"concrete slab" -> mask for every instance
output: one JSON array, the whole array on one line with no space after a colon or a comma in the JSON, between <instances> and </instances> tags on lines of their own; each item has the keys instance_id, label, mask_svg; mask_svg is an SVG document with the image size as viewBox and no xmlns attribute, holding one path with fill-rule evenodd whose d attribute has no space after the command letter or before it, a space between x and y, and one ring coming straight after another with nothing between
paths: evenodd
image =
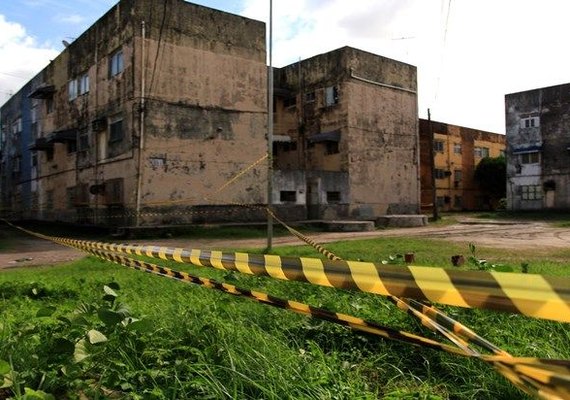
<instances>
[{"instance_id":1,"label":"concrete slab","mask_svg":"<svg viewBox=\"0 0 570 400\"><path fill-rule=\"evenodd\" d=\"M376 226L381 227L419 227L427 225L428 221L427 215L423 215L387 215L381 216L376 219Z\"/></svg>"}]
</instances>

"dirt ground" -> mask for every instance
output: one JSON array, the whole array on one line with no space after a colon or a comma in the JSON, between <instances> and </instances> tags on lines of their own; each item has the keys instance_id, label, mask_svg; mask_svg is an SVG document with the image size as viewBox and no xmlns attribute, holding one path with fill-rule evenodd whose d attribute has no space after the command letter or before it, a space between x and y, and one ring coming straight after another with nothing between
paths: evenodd
<instances>
[{"instance_id":1,"label":"dirt ground","mask_svg":"<svg viewBox=\"0 0 570 400\"><path fill-rule=\"evenodd\" d=\"M467 243L472 242L482 247L503 248L513 250L538 250L570 248L570 228L556 228L544 222L483 220L471 218L462 218L455 224L443 226L430 226L414 228L404 228L380 230L371 232L342 233L338 232L319 233L310 236L319 243L381 237L423 237ZM0 268L40 265L52 265L72 261L85 256L82 252L5 228L2 233L8 238L9 247L0 252ZM175 239L141 240L129 241L129 243L150 244L161 246L206 249L205 250L228 248L265 248L267 239L245 239L241 240L231 239L186 240L173 238ZM274 246L293 245L300 244L299 239L292 237L276 237L273 241Z\"/></svg>"}]
</instances>

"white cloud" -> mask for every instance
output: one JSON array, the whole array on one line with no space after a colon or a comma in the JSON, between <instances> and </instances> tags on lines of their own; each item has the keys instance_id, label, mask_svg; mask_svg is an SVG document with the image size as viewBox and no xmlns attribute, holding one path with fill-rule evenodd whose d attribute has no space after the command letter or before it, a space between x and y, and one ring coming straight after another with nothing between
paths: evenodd
<instances>
[{"instance_id":1,"label":"white cloud","mask_svg":"<svg viewBox=\"0 0 570 400\"><path fill-rule=\"evenodd\" d=\"M570 2L563 0L544 0L540 3L534 0L381 0L301 0L277 1L273 2L274 34L274 65L281 66L347 45L412 64L418 67L418 80L420 116L425 116L427 108L431 108L433 118L440 121L504 133L504 95L513 92L570 82L570 53L563 49L564 38L570 37L570 24L566 23L570 11ZM242 15L261 20L268 21L268 0L245 0ZM444 33L447 28L447 39L444 46Z\"/></svg>"},{"instance_id":2,"label":"white cloud","mask_svg":"<svg viewBox=\"0 0 570 400\"><path fill-rule=\"evenodd\" d=\"M10 93L15 93L30 79L34 76L54 58L58 55L58 51L51 47L38 44L36 40L27 34L25 28L18 24L13 22L7 21L5 17L0 14L0 45L0 82L0 104L2 104L10 97Z\"/></svg>"}]
</instances>

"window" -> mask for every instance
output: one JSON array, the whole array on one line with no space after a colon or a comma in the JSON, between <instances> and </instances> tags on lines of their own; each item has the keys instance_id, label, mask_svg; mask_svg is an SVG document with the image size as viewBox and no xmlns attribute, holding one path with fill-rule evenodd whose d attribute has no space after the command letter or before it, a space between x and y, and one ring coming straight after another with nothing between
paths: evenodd
<instances>
[{"instance_id":1,"label":"window","mask_svg":"<svg viewBox=\"0 0 570 400\"><path fill-rule=\"evenodd\" d=\"M536 164L540 163L540 153L538 152L529 152L531 153L527 153L519 154L519 159L521 164Z\"/></svg>"},{"instance_id":2,"label":"window","mask_svg":"<svg viewBox=\"0 0 570 400\"><path fill-rule=\"evenodd\" d=\"M524 185L522 186L521 187L521 196L522 200L541 200L543 196L542 193L542 189L540 185Z\"/></svg>"},{"instance_id":3,"label":"window","mask_svg":"<svg viewBox=\"0 0 570 400\"><path fill-rule=\"evenodd\" d=\"M18 156L13 159L13 172L15 173L19 173L21 170L21 157Z\"/></svg>"},{"instance_id":4,"label":"window","mask_svg":"<svg viewBox=\"0 0 570 400\"><path fill-rule=\"evenodd\" d=\"M305 94L305 102L308 103L315 102L316 98L315 92L310 92Z\"/></svg>"},{"instance_id":5,"label":"window","mask_svg":"<svg viewBox=\"0 0 570 400\"><path fill-rule=\"evenodd\" d=\"M123 178L118 178L116 179L112 179L105 182L105 190L106 200L107 204L121 204L123 201Z\"/></svg>"},{"instance_id":6,"label":"window","mask_svg":"<svg viewBox=\"0 0 570 400\"><path fill-rule=\"evenodd\" d=\"M454 154L461 154L462 152L462 147L461 143L455 143L454 142L453 147Z\"/></svg>"},{"instance_id":7,"label":"window","mask_svg":"<svg viewBox=\"0 0 570 400\"><path fill-rule=\"evenodd\" d=\"M89 188L88 184L84 183L83 183L76 186L75 197L75 206L84 206L89 204Z\"/></svg>"},{"instance_id":8,"label":"window","mask_svg":"<svg viewBox=\"0 0 570 400\"><path fill-rule=\"evenodd\" d=\"M73 187L69 187L66 189L66 193L67 207L69 209L74 207L76 203L76 188L75 186Z\"/></svg>"},{"instance_id":9,"label":"window","mask_svg":"<svg viewBox=\"0 0 570 400\"><path fill-rule=\"evenodd\" d=\"M68 97L69 101L71 101L77 98L78 94L78 81L74 79L68 82Z\"/></svg>"},{"instance_id":10,"label":"window","mask_svg":"<svg viewBox=\"0 0 570 400\"><path fill-rule=\"evenodd\" d=\"M54 149L53 147L46 149L46 161L53 161L54 155Z\"/></svg>"},{"instance_id":11,"label":"window","mask_svg":"<svg viewBox=\"0 0 570 400\"><path fill-rule=\"evenodd\" d=\"M46 197L45 208L48 210L52 210L53 208L53 198L54 192L53 190L50 190L46 191Z\"/></svg>"},{"instance_id":12,"label":"window","mask_svg":"<svg viewBox=\"0 0 570 400\"><path fill-rule=\"evenodd\" d=\"M122 50L119 50L112 54L109 60L109 76L112 77L117 75L123 71L124 67L123 54Z\"/></svg>"},{"instance_id":13,"label":"window","mask_svg":"<svg viewBox=\"0 0 570 400\"><path fill-rule=\"evenodd\" d=\"M341 199L341 195L340 191L327 191L326 196L327 194L327 203L332 204L336 203L340 203Z\"/></svg>"},{"instance_id":14,"label":"window","mask_svg":"<svg viewBox=\"0 0 570 400\"><path fill-rule=\"evenodd\" d=\"M296 96L291 97L287 98L284 101L284 107L287 108L293 107L296 106Z\"/></svg>"},{"instance_id":15,"label":"window","mask_svg":"<svg viewBox=\"0 0 570 400\"><path fill-rule=\"evenodd\" d=\"M46 112L47 114L51 114L53 111L54 107L54 103L53 98L49 97L51 98L46 99Z\"/></svg>"},{"instance_id":16,"label":"window","mask_svg":"<svg viewBox=\"0 0 570 400\"><path fill-rule=\"evenodd\" d=\"M339 143L335 141L327 141L326 143L325 141L326 149L325 154L330 155L339 153Z\"/></svg>"},{"instance_id":17,"label":"window","mask_svg":"<svg viewBox=\"0 0 570 400\"><path fill-rule=\"evenodd\" d=\"M339 94L338 89L336 86L332 86L330 87L325 88L325 105L327 106L331 106L339 103Z\"/></svg>"},{"instance_id":18,"label":"window","mask_svg":"<svg viewBox=\"0 0 570 400\"><path fill-rule=\"evenodd\" d=\"M462 170L455 170L454 173L454 182L461 182L462 180Z\"/></svg>"},{"instance_id":19,"label":"window","mask_svg":"<svg viewBox=\"0 0 570 400\"><path fill-rule=\"evenodd\" d=\"M540 125L540 118L537 116L532 117L522 118L520 122L521 124L521 128L528 128L539 127Z\"/></svg>"},{"instance_id":20,"label":"window","mask_svg":"<svg viewBox=\"0 0 570 400\"><path fill-rule=\"evenodd\" d=\"M505 150L500 150L499 152L499 156L501 157L505 157Z\"/></svg>"},{"instance_id":21,"label":"window","mask_svg":"<svg viewBox=\"0 0 570 400\"><path fill-rule=\"evenodd\" d=\"M439 207L443 207L445 203L445 197L441 196L437 196L436 201L436 205Z\"/></svg>"},{"instance_id":22,"label":"window","mask_svg":"<svg viewBox=\"0 0 570 400\"><path fill-rule=\"evenodd\" d=\"M283 202L290 202L294 203L296 202L296 198L297 192L295 191L280 191L280 201Z\"/></svg>"},{"instance_id":23,"label":"window","mask_svg":"<svg viewBox=\"0 0 570 400\"><path fill-rule=\"evenodd\" d=\"M454 207L457 208L462 208L462 197L457 195L455 196L454 197Z\"/></svg>"},{"instance_id":24,"label":"window","mask_svg":"<svg viewBox=\"0 0 570 400\"><path fill-rule=\"evenodd\" d=\"M79 87L79 93L77 94L81 95L85 94L89 92L89 76L87 73L83 75L78 79Z\"/></svg>"},{"instance_id":25,"label":"window","mask_svg":"<svg viewBox=\"0 0 570 400\"><path fill-rule=\"evenodd\" d=\"M123 138L124 133L123 130L123 122L122 118L114 121L110 123L109 128L110 133L109 136L109 143L120 142Z\"/></svg>"},{"instance_id":26,"label":"window","mask_svg":"<svg viewBox=\"0 0 570 400\"><path fill-rule=\"evenodd\" d=\"M437 169L437 167L434 171L435 178L438 179L443 179L447 176L446 171L442 169Z\"/></svg>"},{"instance_id":27,"label":"window","mask_svg":"<svg viewBox=\"0 0 570 400\"><path fill-rule=\"evenodd\" d=\"M82 129L84 130L80 130L79 134L78 143L78 149L80 152L88 150L90 146L89 145L89 135L87 129Z\"/></svg>"},{"instance_id":28,"label":"window","mask_svg":"<svg viewBox=\"0 0 570 400\"><path fill-rule=\"evenodd\" d=\"M66 142L67 150L67 154L72 154L76 152L77 150L77 142L74 140L70 141L68 141Z\"/></svg>"},{"instance_id":29,"label":"window","mask_svg":"<svg viewBox=\"0 0 570 400\"><path fill-rule=\"evenodd\" d=\"M31 154L31 163L32 167L36 167L38 164L38 156L37 151L32 151Z\"/></svg>"},{"instance_id":30,"label":"window","mask_svg":"<svg viewBox=\"0 0 570 400\"><path fill-rule=\"evenodd\" d=\"M474 150L474 157L479 158L484 158L489 157L489 148L483 147L475 147Z\"/></svg>"},{"instance_id":31,"label":"window","mask_svg":"<svg viewBox=\"0 0 570 400\"><path fill-rule=\"evenodd\" d=\"M439 140L435 140L433 143L434 147L434 151L437 152L443 153L444 151L444 142Z\"/></svg>"}]
</instances>

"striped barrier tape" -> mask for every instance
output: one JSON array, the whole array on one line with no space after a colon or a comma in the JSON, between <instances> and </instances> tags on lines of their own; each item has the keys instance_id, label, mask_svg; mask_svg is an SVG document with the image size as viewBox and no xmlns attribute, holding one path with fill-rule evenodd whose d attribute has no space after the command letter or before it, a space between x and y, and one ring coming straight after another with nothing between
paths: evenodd
<instances>
[{"instance_id":1,"label":"striped barrier tape","mask_svg":"<svg viewBox=\"0 0 570 400\"><path fill-rule=\"evenodd\" d=\"M403 297L461 307L491 309L564 322L570 322L570 278L552 277L539 275L480 271L459 271L440 268L415 266L392 266L378 263L354 261L324 260L313 258L226 252L138 245L124 245L50 237L49 239L79 247L92 248L187 263L253 275L305 282L323 286L357 290L387 296Z\"/></svg>"},{"instance_id":2,"label":"striped barrier tape","mask_svg":"<svg viewBox=\"0 0 570 400\"><path fill-rule=\"evenodd\" d=\"M495 354L510 356L509 354L491 343L477 334L467 327L449 317L434 307L429 306L412 299L401 299L395 296L388 296L388 299L394 303L399 309L419 319L422 324L432 330L440 333L459 347L474 354L479 354L469 346L469 343L473 343ZM342 260L342 259L313 240L292 228L288 226L285 222L279 219L272 211L268 209L269 213L295 236L311 246L330 260Z\"/></svg>"},{"instance_id":3,"label":"striped barrier tape","mask_svg":"<svg viewBox=\"0 0 570 400\"><path fill-rule=\"evenodd\" d=\"M461 347L457 348L417 335L408 332L396 330L360 318L315 307L299 302L279 298L265 293L237 287L233 285L216 281L212 279L199 277L183 272L123 256L94 249L85 250L95 256L130 268L181 281L200 285L234 295L247 297L258 302L349 327L353 329L389 339L443 351L462 356L478 358L492 365L516 386L525 392L546 399L566 399L570 397L570 361L532 358L516 358L507 354L488 356L466 351Z\"/></svg>"},{"instance_id":4,"label":"striped barrier tape","mask_svg":"<svg viewBox=\"0 0 570 400\"><path fill-rule=\"evenodd\" d=\"M93 247L80 245L80 243L94 243L47 236L16 227L24 231L41 238L51 240L64 245L77 248L118 264L136 269L179 280L200 284L236 295L243 295L264 303L341 324L355 329L374 334L387 338L429 347L459 355L478 358L493 365L497 370L519 388L529 394L538 396L545 399L570 399L570 361L564 360L553 360L533 358L515 358L506 353L490 356L477 354L470 351L466 351L461 347L457 348L412 334L387 328L370 321L309 306L305 304L281 299L259 292L238 288L234 286L209 279L197 277L181 272L124 256L114 252L110 253Z\"/></svg>"}]
</instances>

